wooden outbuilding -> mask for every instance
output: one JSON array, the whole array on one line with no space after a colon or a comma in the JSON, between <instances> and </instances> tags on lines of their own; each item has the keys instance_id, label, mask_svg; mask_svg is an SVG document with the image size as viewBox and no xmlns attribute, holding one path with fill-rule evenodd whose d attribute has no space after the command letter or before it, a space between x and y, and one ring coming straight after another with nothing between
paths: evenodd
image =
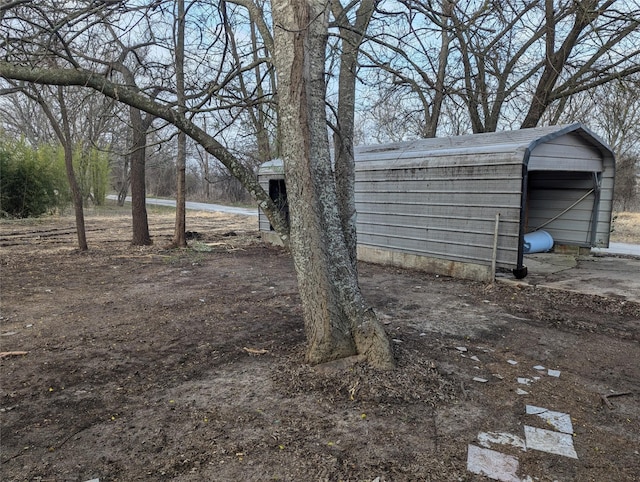
<instances>
[{"instance_id":1,"label":"wooden outbuilding","mask_svg":"<svg viewBox=\"0 0 640 482\"><path fill-rule=\"evenodd\" d=\"M497 269L512 270L517 279L526 276L525 252L541 242L539 251L549 249L551 245L584 248L608 246L611 222L615 166L614 154L608 145L581 124L566 125L443 138L425 139L391 144L356 147L356 205L359 260L422 269L430 272L468 279L492 280ZM257 174L260 182L286 210L286 185L281 160L274 160L262 165ZM260 213L260 230L268 239L271 228L264 214Z\"/></svg>"}]
</instances>

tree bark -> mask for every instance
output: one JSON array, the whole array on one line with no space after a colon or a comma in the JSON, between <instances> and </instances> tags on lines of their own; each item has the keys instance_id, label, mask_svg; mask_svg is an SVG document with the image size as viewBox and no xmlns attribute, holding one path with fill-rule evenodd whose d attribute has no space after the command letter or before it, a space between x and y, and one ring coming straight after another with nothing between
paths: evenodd
<instances>
[{"instance_id":1,"label":"tree bark","mask_svg":"<svg viewBox=\"0 0 640 482\"><path fill-rule=\"evenodd\" d=\"M121 183L118 193L117 201L117 205L123 207L126 200L127 195L129 191L130 183L129 160L129 155L126 155L123 164L123 169Z\"/></svg>"},{"instance_id":2,"label":"tree bark","mask_svg":"<svg viewBox=\"0 0 640 482\"><path fill-rule=\"evenodd\" d=\"M340 29L341 43L340 67L338 83L338 98L336 127L333 138L334 142L335 176L338 206L341 224L351 262L355 270L357 270L357 247L356 224L354 138L356 83L357 77L359 49L375 7L373 0L366 0L362 1L356 13L354 24L349 23L348 17L339 0L334 0L331 4L334 17Z\"/></svg>"},{"instance_id":3,"label":"tree bark","mask_svg":"<svg viewBox=\"0 0 640 482\"><path fill-rule=\"evenodd\" d=\"M132 107L130 109L130 118L132 130L131 165L130 177L131 181L132 215L132 245L139 246L151 245L152 241L149 232L146 204L145 168L146 160L146 134L148 127L139 109Z\"/></svg>"},{"instance_id":4,"label":"tree bark","mask_svg":"<svg viewBox=\"0 0 640 482\"><path fill-rule=\"evenodd\" d=\"M177 138L176 183L176 212L174 233L171 246L182 248L187 247L186 236L186 147L187 139L185 133L179 130ZM176 37L175 59L176 77L176 90L178 105L178 113L184 116L186 110L185 105L184 63L185 49L185 5L184 0L177 0Z\"/></svg>"},{"instance_id":5,"label":"tree bark","mask_svg":"<svg viewBox=\"0 0 640 482\"><path fill-rule=\"evenodd\" d=\"M330 158L328 135L326 130L324 65L328 28L328 13L326 3L320 0L277 0L272 2L274 27L274 63L278 74L279 112L282 137L282 155L284 162L291 217L290 244L298 281L308 342L307 362L316 364L361 353L373 366L388 368L393 367L393 359L389 342L372 309L364 303L358 284L357 274L348 249L337 206L337 191Z\"/></svg>"},{"instance_id":6,"label":"tree bark","mask_svg":"<svg viewBox=\"0 0 640 482\"><path fill-rule=\"evenodd\" d=\"M187 247L186 234L186 145L187 139L185 134L180 131L177 140L178 144L176 173L177 177L176 182L177 186L176 201L176 212L174 233L171 246L181 248Z\"/></svg>"}]
</instances>

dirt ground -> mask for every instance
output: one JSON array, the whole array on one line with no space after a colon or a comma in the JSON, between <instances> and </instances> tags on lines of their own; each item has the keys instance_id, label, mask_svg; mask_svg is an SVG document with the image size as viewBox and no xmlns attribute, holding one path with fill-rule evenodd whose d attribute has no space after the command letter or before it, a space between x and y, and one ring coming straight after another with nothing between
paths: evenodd
<instances>
[{"instance_id":1,"label":"dirt ground","mask_svg":"<svg viewBox=\"0 0 640 482\"><path fill-rule=\"evenodd\" d=\"M27 351L26 355L0 357L1 481L157 481L468 481L489 480L466 469L469 445L482 447L482 434L498 432L524 437L524 427L550 428L541 418L525 413L528 404L570 414L577 458L495 444L490 447L519 460L518 479L539 481L639 481L640 474L640 305L626 300L499 284L492 286L370 264L361 265L361 283L365 296L373 303L393 341L398 368L381 373L361 364L337 370L318 370L303 364L304 332L292 263L285 251L261 243L254 218L188 212L188 229L198 233L189 250L165 250L174 225L171 213L153 210L149 216L154 247L130 247L130 217L115 213L88 213L88 254L76 252L72 217L59 217L30 221L3 221L0 225L1 300L0 351ZM549 375L548 369L559 370L559 377Z\"/></svg>"}]
</instances>

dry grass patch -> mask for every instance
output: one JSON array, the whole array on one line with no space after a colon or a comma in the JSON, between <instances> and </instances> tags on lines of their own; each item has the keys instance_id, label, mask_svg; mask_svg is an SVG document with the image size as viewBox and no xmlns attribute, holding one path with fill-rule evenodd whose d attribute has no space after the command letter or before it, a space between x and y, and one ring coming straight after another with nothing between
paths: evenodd
<instances>
[{"instance_id":1,"label":"dry grass patch","mask_svg":"<svg viewBox=\"0 0 640 482\"><path fill-rule=\"evenodd\" d=\"M640 244L640 212L622 212L614 215L612 226L611 242L615 242L636 244Z\"/></svg>"}]
</instances>

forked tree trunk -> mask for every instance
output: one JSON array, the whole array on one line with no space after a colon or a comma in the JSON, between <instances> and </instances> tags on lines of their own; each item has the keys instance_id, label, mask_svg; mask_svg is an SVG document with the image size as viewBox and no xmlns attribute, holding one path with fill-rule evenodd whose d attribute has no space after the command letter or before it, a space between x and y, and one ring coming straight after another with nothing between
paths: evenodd
<instances>
[{"instance_id":1,"label":"forked tree trunk","mask_svg":"<svg viewBox=\"0 0 640 482\"><path fill-rule=\"evenodd\" d=\"M394 364L389 342L372 309L364 302L358 284L357 274L350 255L339 214L335 180L332 171L325 113L325 93L324 65L328 26L326 3L322 0L273 0L273 11L275 51L274 61L278 77L278 88L283 157L291 217L290 244L298 281L308 343L307 362L316 364L357 354L363 355L371 365L390 369Z\"/></svg>"}]
</instances>

